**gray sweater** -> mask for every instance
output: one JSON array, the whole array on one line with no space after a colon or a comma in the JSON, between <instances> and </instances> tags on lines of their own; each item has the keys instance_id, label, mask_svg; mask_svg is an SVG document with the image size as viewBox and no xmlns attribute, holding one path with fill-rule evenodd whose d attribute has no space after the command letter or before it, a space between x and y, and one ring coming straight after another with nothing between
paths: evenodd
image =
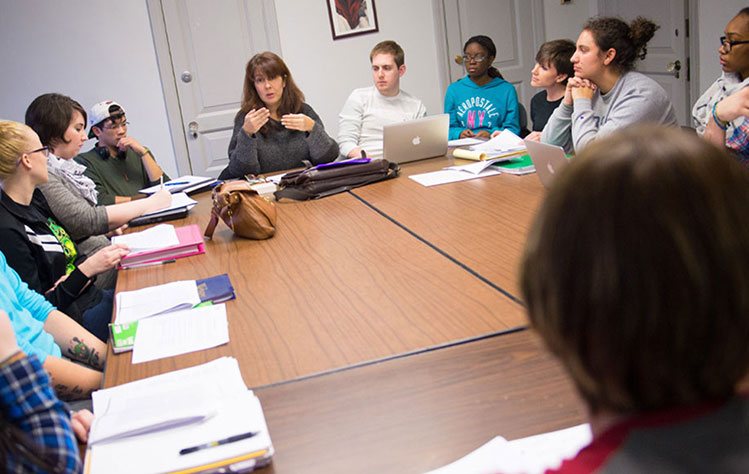
<instances>
[{"instance_id":1,"label":"gray sweater","mask_svg":"<svg viewBox=\"0 0 749 474\"><path fill-rule=\"evenodd\" d=\"M614 131L633 124L648 123L677 125L676 113L666 93L661 86L649 77L634 71L630 71L620 76L613 88L605 95L596 90L592 99L576 99L571 107L563 103L554 111L542 132L541 142L564 147L567 152L578 151L595 138L602 137Z\"/></svg>"},{"instance_id":2,"label":"gray sweater","mask_svg":"<svg viewBox=\"0 0 749 474\"><path fill-rule=\"evenodd\" d=\"M240 111L235 118L233 132L228 149L229 165L219 174L219 179L237 178L249 174L261 174L301 167L303 166L302 160L307 160L315 164L330 162L338 157L338 145L325 131L321 119L306 102L299 111L316 122L311 132L291 130L281 127L270 130L266 136L259 132L250 136L242 129L245 114Z\"/></svg>"},{"instance_id":3,"label":"gray sweater","mask_svg":"<svg viewBox=\"0 0 749 474\"><path fill-rule=\"evenodd\" d=\"M105 206L94 205L84 198L76 188L64 178L48 172L49 181L39 186L53 213L62 226L76 243L79 251L86 255L91 255L102 248L110 245L110 239L105 235L109 230L108 217ZM116 280L116 270L111 270L97 276L95 283L99 288L113 288Z\"/></svg>"}]
</instances>

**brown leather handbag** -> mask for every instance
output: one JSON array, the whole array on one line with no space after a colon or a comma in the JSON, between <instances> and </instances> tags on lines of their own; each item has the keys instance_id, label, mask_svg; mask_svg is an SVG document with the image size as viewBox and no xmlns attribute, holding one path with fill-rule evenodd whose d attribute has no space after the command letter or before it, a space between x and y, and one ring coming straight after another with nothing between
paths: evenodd
<instances>
[{"instance_id":1,"label":"brown leather handbag","mask_svg":"<svg viewBox=\"0 0 749 474\"><path fill-rule=\"evenodd\" d=\"M247 181L238 180L225 182L216 186L213 190L212 195L213 206L210 221L204 233L205 237L212 238L216 226L220 217L236 234L250 239L261 240L272 237L275 233L277 216L275 204L261 196L255 191Z\"/></svg>"}]
</instances>

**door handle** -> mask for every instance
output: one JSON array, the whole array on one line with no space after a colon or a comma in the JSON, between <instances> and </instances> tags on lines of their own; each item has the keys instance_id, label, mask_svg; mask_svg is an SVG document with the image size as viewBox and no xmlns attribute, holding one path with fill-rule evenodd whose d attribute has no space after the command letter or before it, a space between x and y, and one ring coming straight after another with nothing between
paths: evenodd
<instances>
[{"instance_id":1,"label":"door handle","mask_svg":"<svg viewBox=\"0 0 749 474\"><path fill-rule=\"evenodd\" d=\"M679 72L681 69L681 65L680 60L677 60L669 63L666 68L668 72L673 73L676 78L679 78L680 74Z\"/></svg>"},{"instance_id":2,"label":"door handle","mask_svg":"<svg viewBox=\"0 0 749 474\"><path fill-rule=\"evenodd\" d=\"M197 139L199 131L199 126L197 122L196 121L192 121L188 124L188 128L189 132L193 139Z\"/></svg>"}]
</instances>

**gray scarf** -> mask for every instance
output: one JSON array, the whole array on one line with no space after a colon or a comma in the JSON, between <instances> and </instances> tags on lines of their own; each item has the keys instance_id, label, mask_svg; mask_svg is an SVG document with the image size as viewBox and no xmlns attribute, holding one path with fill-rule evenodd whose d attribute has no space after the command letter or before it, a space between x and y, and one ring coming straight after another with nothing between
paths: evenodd
<instances>
[{"instance_id":1,"label":"gray scarf","mask_svg":"<svg viewBox=\"0 0 749 474\"><path fill-rule=\"evenodd\" d=\"M81 195L93 205L97 205L97 193L94 182L88 177L84 175L86 167L76 162L72 159L61 159L50 153L47 161L48 171L71 184L78 190Z\"/></svg>"}]
</instances>

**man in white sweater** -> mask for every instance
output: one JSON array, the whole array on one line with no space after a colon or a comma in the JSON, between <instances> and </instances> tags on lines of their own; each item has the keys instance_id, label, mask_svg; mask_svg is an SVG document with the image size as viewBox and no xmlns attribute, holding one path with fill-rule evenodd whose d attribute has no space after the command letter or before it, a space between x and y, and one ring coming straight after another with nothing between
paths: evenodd
<instances>
[{"instance_id":1,"label":"man in white sweater","mask_svg":"<svg viewBox=\"0 0 749 474\"><path fill-rule=\"evenodd\" d=\"M396 42L388 40L378 43L370 53L374 86L356 89L350 94L339 115L339 128L337 140L340 148L340 160L361 157L364 151L368 157L381 157L383 152L383 126L424 117L426 113L426 109L421 100L401 90L399 81L406 71L404 60L404 51Z\"/></svg>"}]
</instances>

